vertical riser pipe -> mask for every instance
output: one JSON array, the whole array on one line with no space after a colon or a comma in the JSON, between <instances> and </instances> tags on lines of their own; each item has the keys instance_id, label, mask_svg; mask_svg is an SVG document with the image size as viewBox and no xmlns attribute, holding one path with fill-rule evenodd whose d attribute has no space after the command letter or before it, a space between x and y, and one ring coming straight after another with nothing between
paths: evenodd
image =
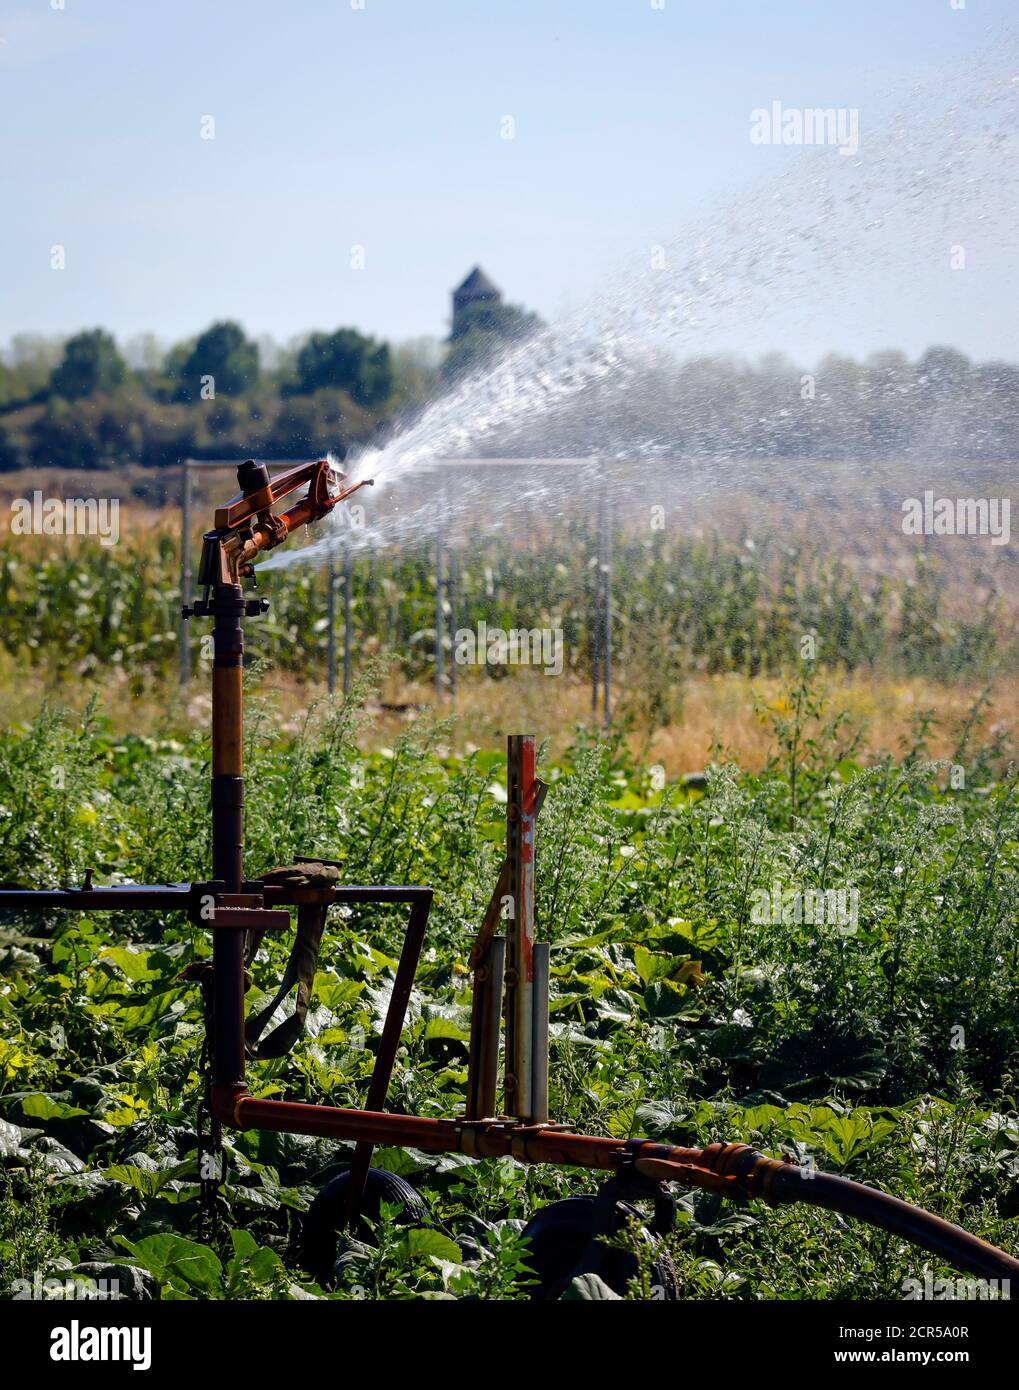
<instances>
[{"instance_id":1,"label":"vertical riser pipe","mask_svg":"<svg viewBox=\"0 0 1019 1390\"><path fill-rule=\"evenodd\" d=\"M549 1001L550 979L550 949L547 941L534 944L533 1020L531 1122L536 1123L546 1123L549 1118Z\"/></svg>"},{"instance_id":2,"label":"vertical riser pipe","mask_svg":"<svg viewBox=\"0 0 1019 1390\"><path fill-rule=\"evenodd\" d=\"M466 1113L468 1119L493 1118L497 1111L499 1057L506 950L506 939L500 936L492 940L484 962L475 973L472 1009L470 1053Z\"/></svg>"},{"instance_id":3,"label":"vertical riser pipe","mask_svg":"<svg viewBox=\"0 0 1019 1390\"><path fill-rule=\"evenodd\" d=\"M244 812L242 680L243 676L242 593L237 585L218 585L214 588L212 751L212 878L221 881L227 894L240 892L243 880L243 816ZM214 982L214 1081L220 1085L241 1085L244 1077L243 998L243 932L221 929L214 931L213 946Z\"/></svg>"},{"instance_id":4,"label":"vertical riser pipe","mask_svg":"<svg viewBox=\"0 0 1019 1390\"><path fill-rule=\"evenodd\" d=\"M507 967L510 982L507 992L507 1030L506 1086L507 1113L527 1120L531 1114L533 1053L534 927L534 856L536 776L534 736L512 735L508 744L508 855L512 914L507 929Z\"/></svg>"}]
</instances>

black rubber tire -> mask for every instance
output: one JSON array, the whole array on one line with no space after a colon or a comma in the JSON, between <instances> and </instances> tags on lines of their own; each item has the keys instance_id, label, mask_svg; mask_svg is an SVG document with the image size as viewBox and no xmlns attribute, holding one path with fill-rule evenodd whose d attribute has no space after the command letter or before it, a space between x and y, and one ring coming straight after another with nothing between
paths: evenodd
<instances>
[{"instance_id":1,"label":"black rubber tire","mask_svg":"<svg viewBox=\"0 0 1019 1390\"><path fill-rule=\"evenodd\" d=\"M349 1173L344 1172L329 1181L316 1195L302 1221L301 1264L320 1283L331 1283L337 1252L337 1238L344 1219ZM386 1170L369 1168L358 1221L350 1234L362 1241L372 1244L372 1232L364 1218L374 1221L378 1219L382 1203L400 1205L399 1225L413 1226L423 1223L429 1215L422 1196L402 1178Z\"/></svg>"},{"instance_id":2,"label":"black rubber tire","mask_svg":"<svg viewBox=\"0 0 1019 1390\"><path fill-rule=\"evenodd\" d=\"M530 1249L523 1259L540 1281L530 1292L535 1300L554 1300L559 1298L575 1275L594 1272L620 1297L638 1270L637 1258L627 1252L611 1249L595 1239L604 1217L604 1208L595 1196L583 1195L562 1200L540 1209L528 1222L522 1234L530 1241ZM675 1301L678 1296L675 1269L667 1253L663 1250L656 1255L654 1267L655 1296L665 1301ZM612 1234L618 1232L628 1220L640 1214L628 1202L616 1201L612 1213ZM650 1242L653 1237L645 1230L645 1237Z\"/></svg>"}]
</instances>

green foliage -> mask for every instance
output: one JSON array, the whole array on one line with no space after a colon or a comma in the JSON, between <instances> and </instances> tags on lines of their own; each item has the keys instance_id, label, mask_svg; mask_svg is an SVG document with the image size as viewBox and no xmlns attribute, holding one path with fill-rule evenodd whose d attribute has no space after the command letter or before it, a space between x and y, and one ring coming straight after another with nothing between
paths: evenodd
<instances>
[{"instance_id":1,"label":"green foliage","mask_svg":"<svg viewBox=\"0 0 1019 1390\"><path fill-rule=\"evenodd\" d=\"M197 337L193 347L173 370L177 380L175 397L183 402L210 398L202 395L203 378L212 378L216 395L237 396L257 386L260 372L258 345L248 339L240 325L229 320L213 324Z\"/></svg>"},{"instance_id":2,"label":"green foliage","mask_svg":"<svg viewBox=\"0 0 1019 1390\"><path fill-rule=\"evenodd\" d=\"M330 334L316 332L309 335L297 354L295 366L296 381L293 390L306 394L325 388L344 390L360 407L375 408L387 400L393 390L393 375L388 344L380 344L350 328L341 328Z\"/></svg>"},{"instance_id":3,"label":"green foliage","mask_svg":"<svg viewBox=\"0 0 1019 1390\"><path fill-rule=\"evenodd\" d=\"M845 753L845 730L810 681L797 680L774 710L774 761L757 776L713 766L704 789L656 788L622 743L581 740L562 764L541 769L550 786L540 823L537 888L538 933L552 942L552 1117L592 1132L697 1145L725 1138L880 1185L1014 1251L1019 1249L1019 1034L1014 1003L1019 984L1019 789L996 744L985 745L979 707L957 733L967 785L954 791L918 746L864 768ZM527 1296L522 1224L542 1204L595 1183L595 1175L400 1149L378 1149L375 1162L409 1178L426 1196L432 1224L409 1228L384 1209L370 1240L341 1247L334 1291L309 1285L296 1257L295 1221L342 1155L325 1141L255 1131L227 1135L220 1238L200 1241L194 1112L200 1090L201 998L181 971L210 952L207 935L178 914L58 915L12 914L0 929L0 1168L0 1253L5 1279L126 1262L144 1289L161 1298L504 1298ZM360 689L352 702L320 705L286 737L259 700L250 724L247 866L253 874L300 851L339 859L346 882L431 882L437 897L388 1101L396 1111L453 1116L462 1103L471 988L464 962L497 872L504 830L505 760L494 754L449 758L446 726L418 721L392 748L366 755L358 744ZM0 881L30 885L77 880L86 864L103 880L178 881L206 868L208 747L200 737L185 744L117 737L94 712L81 724L51 711L0 739ZM925 1257L878 1232L810 1208L728 1208L712 1193L686 1193L669 1246L685 1298L901 1298L903 1278L922 1276ZM303 1040L289 1057L251 1067L254 1094L361 1106L404 932L403 912L379 906L335 912L325 936ZM851 886L860 893L857 922L752 919L753 894L779 881L798 890ZM252 963L251 1009L276 986L289 943L273 937ZM655 1297L649 1251L629 1232L641 1270L630 1296ZM572 1287L569 1298L605 1297L590 1279Z\"/></svg>"},{"instance_id":4,"label":"green foliage","mask_svg":"<svg viewBox=\"0 0 1019 1390\"><path fill-rule=\"evenodd\" d=\"M93 395L69 403L54 395L28 428L28 455L34 461L47 466L70 467L85 470L113 468L120 461L140 458L144 448L143 424L135 403L127 396L119 394L113 397ZM166 435L165 421L161 428Z\"/></svg>"},{"instance_id":5,"label":"green foliage","mask_svg":"<svg viewBox=\"0 0 1019 1390\"><path fill-rule=\"evenodd\" d=\"M979 459L994 462L1015 457L1019 432L1019 367L1003 362L974 363L953 349L932 347L914 362L897 350L873 353L863 362L831 354L805 377L800 366L774 353L753 364L731 357L700 357L677 363L667 359L644 369L645 389L621 404L617 426L637 439L654 439L660 456L795 459ZM159 467L193 451L210 457L278 452L259 443L273 437L258 427L279 413L280 395L341 391L350 409L389 421L398 410L420 408L438 388L490 366L501 350L541 326L532 314L492 300L472 303L456 314L440 371L431 345L379 343L350 328L312 335L295 349L264 341L264 354L234 323L223 322L165 352L133 350L134 371L124 374L119 353L103 330L75 335L68 371L60 376L64 397L87 403L95 396L129 395L134 419L144 436L140 451L116 457ZM61 393L51 379L61 368L64 340L18 333L0 362L0 409L10 426L10 450L21 467L42 462L81 467L68 438L63 453L39 454L29 435L39 408ZM205 440L204 401L199 399L201 376L215 375L219 397L260 397L244 436L222 433ZM159 426L168 401L185 402L186 431L175 417L172 432L194 440L173 454ZM570 421L574 453L593 452L604 446L603 428L594 411L595 435L583 439L577 420ZM346 441L366 438L354 420L343 432ZM541 436L557 416L554 405L542 419ZM310 452L322 453L327 443L319 441ZM545 448L536 434L532 453ZM648 400L656 402L654 418L648 415Z\"/></svg>"},{"instance_id":6,"label":"green foliage","mask_svg":"<svg viewBox=\"0 0 1019 1390\"><path fill-rule=\"evenodd\" d=\"M52 1229L52 1215L43 1172L29 1155L24 1167L0 1169L0 1298L10 1297L14 1280L31 1278L36 1270L49 1267L61 1256L61 1242ZM10 1161L9 1136L0 1132L6 1144L2 1151L5 1164Z\"/></svg>"},{"instance_id":7,"label":"green foliage","mask_svg":"<svg viewBox=\"0 0 1019 1390\"><path fill-rule=\"evenodd\" d=\"M99 328L72 336L65 345L61 362L53 371L50 383L52 392L69 400L112 392L122 385L127 375L126 365L117 348L112 336Z\"/></svg>"},{"instance_id":8,"label":"green foliage","mask_svg":"<svg viewBox=\"0 0 1019 1390\"><path fill-rule=\"evenodd\" d=\"M22 460L15 438L9 430L0 423L0 473L13 471L21 466Z\"/></svg>"}]
</instances>

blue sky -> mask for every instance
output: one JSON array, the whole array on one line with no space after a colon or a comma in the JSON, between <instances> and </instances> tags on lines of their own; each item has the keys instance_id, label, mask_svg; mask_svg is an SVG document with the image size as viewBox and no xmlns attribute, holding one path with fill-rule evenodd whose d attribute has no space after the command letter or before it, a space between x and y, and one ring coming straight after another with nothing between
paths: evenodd
<instances>
[{"instance_id":1,"label":"blue sky","mask_svg":"<svg viewBox=\"0 0 1019 1390\"><path fill-rule=\"evenodd\" d=\"M512 299L551 317L581 304L612 267L673 235L712 204L798 157L796 151L755 147L748 139L749 111L778 97L789 104L859 107L862 123L910 81L935 79L968 53L986 51L1014 11L1014 0L969 0L960 12L946 0L668 0L657 10L651 0L365 0L361 10L346 0L91 0L16 0L0 4L0 92L3 104L0 341L19 331L57 333L102 323L122 338L147 329L173 341L227 315L283 340L303 330L347 323L393 339L446 331L449 289L478 261ZM953 284L946 276L902 289L883 302L880 322L835 315L791 341L778 318L748 348L785 347L803 360L828 347L857 352L894 343L916 351L931 341L954 342L978 356L1019 356L1015 335L1016 272L1003 257ZM66 270L50 270L50 246L66 247ZM364 246L365 269L350 268L352 245ZM202 117L215 119L215 140L200 139ZM514 140L499 138L507 114L517 122Z\"/></svg>"}]
</instances>

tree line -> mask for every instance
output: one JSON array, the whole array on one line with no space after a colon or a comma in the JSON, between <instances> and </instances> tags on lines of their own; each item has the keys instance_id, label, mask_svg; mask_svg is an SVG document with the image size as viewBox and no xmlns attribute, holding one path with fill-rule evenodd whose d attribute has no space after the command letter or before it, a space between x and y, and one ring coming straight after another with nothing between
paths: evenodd
<instances>
[{"instance_id":1,"label":"tree line","mask_svg":"<svg viewBox=\"0 0 1019 1390\"><path fill-rule=\"evenodd\" d=\"M251 339L237 322L216 322L192 340L162 351L152 337L133 341L126 353L102 327L79 332L63 343L21 335L0 361L0 470L33 464L95 469L133 462L156 467L175 464L183 457L256 452L281 458L332 448L342 452L352 443L366 439L397 410L416 406L434 390L439 372L439 344L424 339L394 348L349 328L312 333L289 349Z\"/></svg>"},{"instance_id":2,"label":"tree line","mask_svg":"<svg viewBox=\"0 0 1019 1390\"><path fill-rule=\"evenodd\" d=\"M123 351L110 333L99 327L79 332L65 341L19 335L0 358L0 472L34 464L94 470L132 462L156 467L176 464L181 458L256 453L265 457L291 457L333 450L342 456L351 445L369 440L399 414L417 410L447 382L485 365L506 341L538 322L513 305L495 304L458 314L444 344L426 337L391 346L349 327L308 333L284 349L270 339L254 340L236 321L216 321L195 338L164 350L153 336L144 334Z\"/></svg>"},{"instance_id":3,"label":"tree line","mask_svg":"<svg viewBox=\"0 0 1019 1390\"><path fill-rule=\"evenodd\" d=\"M65 341L18 336L0 358L0 472L31 465L91 469L113 468L128 462L159 468L189 457L235 456L298 457L333 450L342 456L351 446L379 438L393 420L419 410L451 380L486 365L506 343L538 326L537 319L512 305L480 304L459 315L445 343L424 338L393 346L348 327L308 334L287 347L249 337L235 321L217 321L192 340L164 349L149 335L122 347L102 327L79 332ZM638 388L613 401L611 428L616 437L650 441L659 457L722 453L736 457L928 457L1012 459L1019 453L1019 367L1005 362L976 363L954 348L933 347L912 362L902 351L881 351L861 361L830 354L809 374L778 353L751 363L731 357L704 357L681 362L665 357L647 369ZM547 411L522 433L497 442L497 451L538 454L599 452L606 447L604 411L581 395Z\"/></svg>"}]
</instances>

